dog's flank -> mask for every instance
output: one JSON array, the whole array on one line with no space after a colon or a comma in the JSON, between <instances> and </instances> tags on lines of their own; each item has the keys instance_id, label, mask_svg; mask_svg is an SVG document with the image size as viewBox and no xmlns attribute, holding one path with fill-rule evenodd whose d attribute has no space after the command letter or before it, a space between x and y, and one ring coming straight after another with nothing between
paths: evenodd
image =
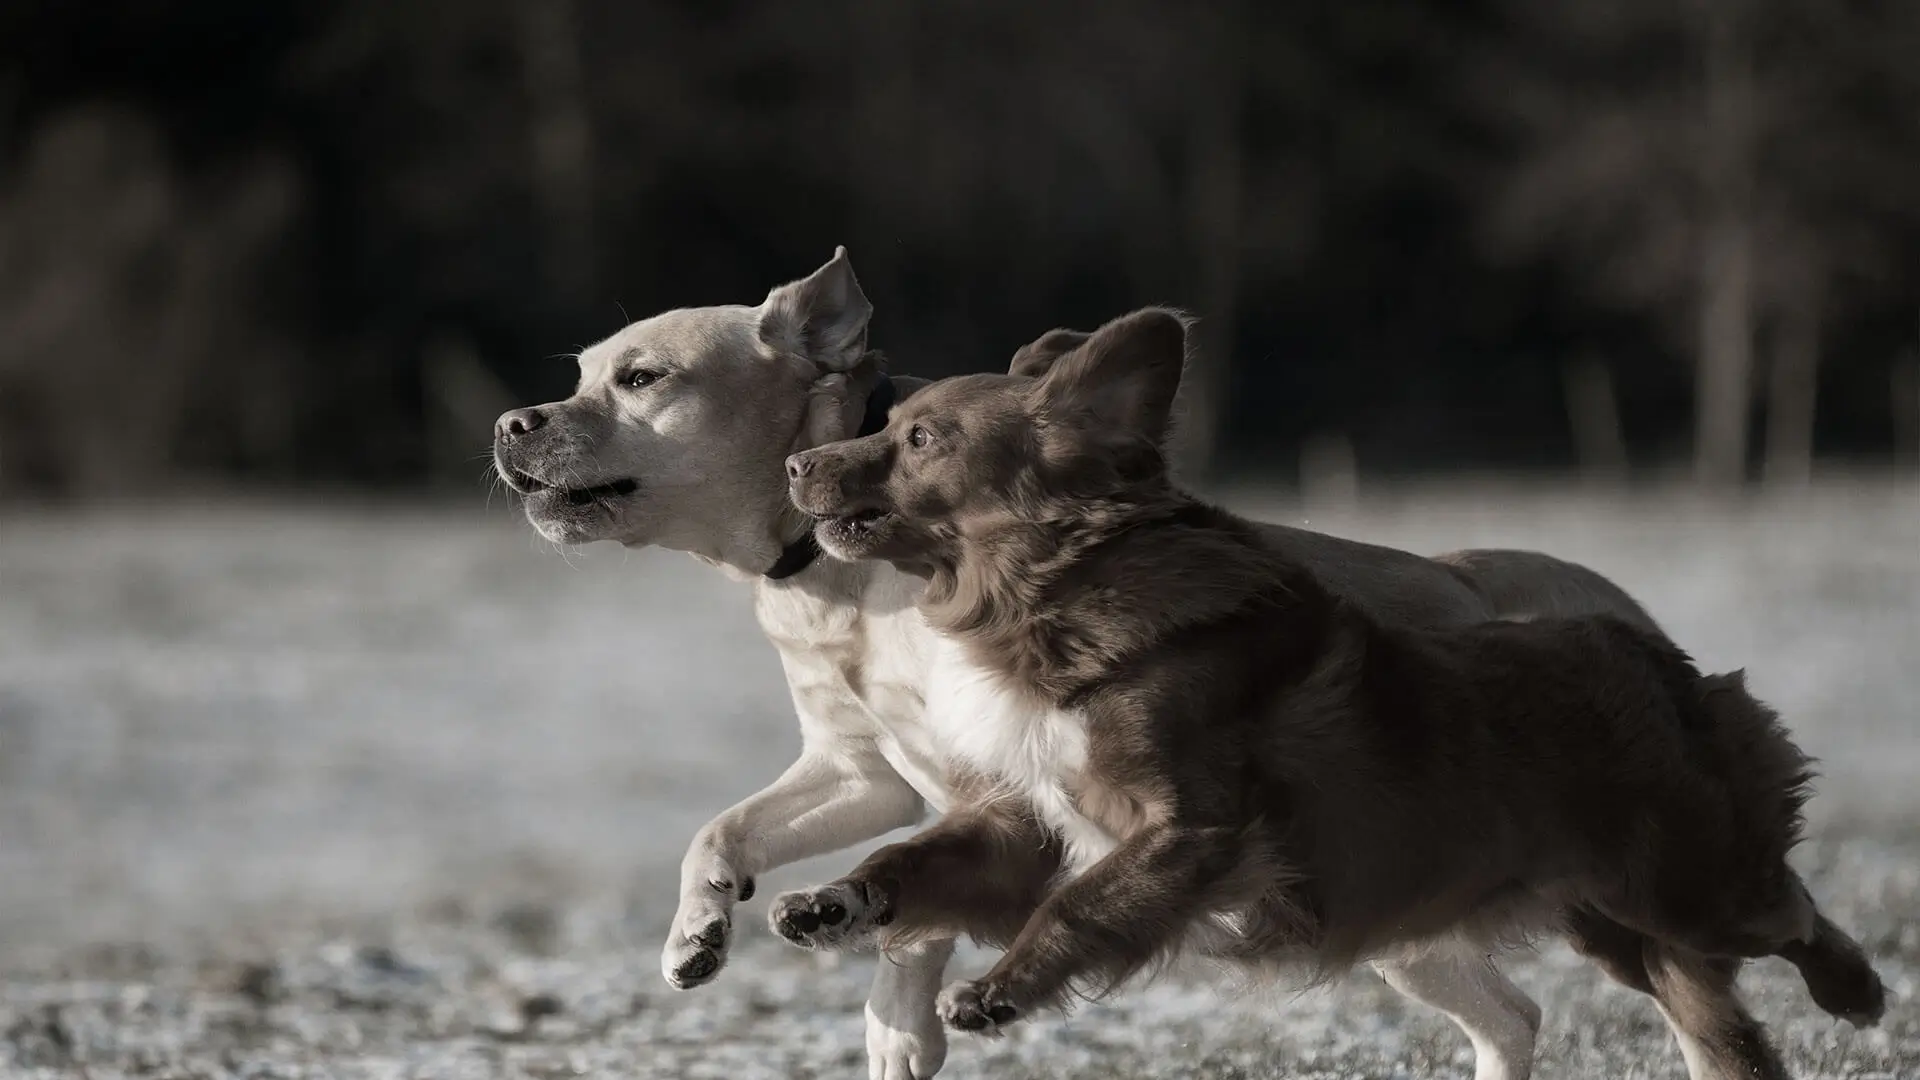
<instances>
[{"instance_id":1,"label":"dog's flank","mask_svg":"<svg viewBox=\"0 0 1920 1080\"><path fill-rule=\"evenodd\" d=\"M802 454L790 467L796 503L828 520L855 510L885 524L838 551L931 570L921 608L1002 698L970 721L988 729L949 738L967 765L992 770L1036 714L1079 728L1079 749L1055 768L1006 777L1063 838L1087 824L1109 831L1111 851L1043 901L990 974L943 996L950 1023L979 1031L1125 979L1222 914L1251 929L1238 948L1248 960L1301 960L1328 969L1452 936L1490 942L1535 918L1563 919L1575 945L1622 981L1657 997L1698 1076L1785 1076L1784 1068L1733 990L1740 959L1779 954L1800 965L1821 1007L1869 1023L1884 1009L1883 989L1855 946L1821 917L1785 857L1799 838L1808 764L1773 716L1733 677L1702 677L1682 653L1649 628L1606 616L1417 632L1340 599L1259 527L1186 496L1170 485L1159 449L1185 350L1182 321L1151 310L1108 324L1036 379L975 376L936 384L897 410L886 433ZM913 841L868 861L869 877L907 873ZM939 893L946 880L900 880L898 896ZM893 918L910 926L918 915L900 903Z\"/></svg>"}]
</instances>

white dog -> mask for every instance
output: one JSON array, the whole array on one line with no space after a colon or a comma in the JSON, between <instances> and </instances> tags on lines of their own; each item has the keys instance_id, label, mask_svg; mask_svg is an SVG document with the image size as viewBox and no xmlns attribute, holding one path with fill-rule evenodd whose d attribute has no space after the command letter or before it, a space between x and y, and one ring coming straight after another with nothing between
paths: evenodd
<instances>
[{"instance_id":1,"label":"white dog","mask_svg":"<svg viewBox=\"0 0 1920 1080\"><path fill-rule=\"evenodd\" d=\"M528 518L544 537L569 544L604 540L685 550L754 585L757 618L781 655L804 739L801 757L768 787L719 815L697 834L682 864L679 908L661 959L666 980L684 990L712 980L726 964L734 906L752 895L756 876L783 864L848 847L912 824L950 804L947 777L923 720L924 690L935 642L912 606L922 583L881 563L849 564L818 557L809 522L788 504L784 461L790 454L881 426L888 403L925 383L886 377L882 358L865 347L871 310L843 249L811 276L773 289L761 305L680 309L634 323L581 353L578 389L565 401L506 413L495 427L495 460L500 476L525 498ZM1652 626L1627 594L1588 569L1530 552L1468 551L1434 559L1296 530L1273 530L1333 588L1388 618L1430 625L1526 615L1607 611ZM1473 1041L1479 1080L1516 1080L1529 1074L1539 1008L1478 953L1441 951L1377 966L1391 986L1448 1014ZM936 941L879 964L866 1011L870 1074L876 1080L926 1080L943 1065L947 1040L934 1008L953 943ZM1058 330L1020 350L1014 370L1033 375L1083 337Z\"/></svg>"}]
</instances>

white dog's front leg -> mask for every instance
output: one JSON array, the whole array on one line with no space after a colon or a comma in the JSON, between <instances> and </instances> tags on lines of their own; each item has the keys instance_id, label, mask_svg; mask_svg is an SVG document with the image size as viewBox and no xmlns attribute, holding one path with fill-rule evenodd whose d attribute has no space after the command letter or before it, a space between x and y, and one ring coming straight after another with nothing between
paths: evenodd
<instances>
[{"instance_id":1,"label":"white dog's front leg","mask_svg":"<svg viewBox=\"0 0 1920 1080\"><path fill-rule=\"evenodd\" d=\"M928 1080L942 1067L946 1054L946 1034L935 1008L945 969L955 947L951 939L926 942L882 952L865 1012L870 1080Z\"/></svg>"},{"instance_id":2,"label":"white dog's front leg","mask_svg":"<svg viewBox=\"0 0 1920 1080\"><path fill-rule=\"evenodd\" d=\"M732 906L752 896L759 873L797 860L837 850L917 822L922 814L922 799L875 750L857 747L836 747L831 750L809 749L772 785L721 814L698 833L682 864L680 905L662 955L662 973L675 988L688 989L710 981L724 966L731 937Z\"/></svg>"}]
</instances>

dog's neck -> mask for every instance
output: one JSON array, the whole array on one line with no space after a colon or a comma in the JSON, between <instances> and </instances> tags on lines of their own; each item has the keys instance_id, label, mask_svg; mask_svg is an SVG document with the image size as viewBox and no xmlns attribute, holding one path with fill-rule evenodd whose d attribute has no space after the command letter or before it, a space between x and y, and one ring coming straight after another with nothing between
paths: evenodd
<instances>
[{"instance_id":1,"label":"dog's neck","mask_svg":"<svg viewBox=\"0 0 1920 1080\"><path fill-rule=\"evenodd\" d=\"M806 570L824 554L815 537L813 518L791 507L782 535L791 535L797 525L797 535L786 541L779 558L763 575L768 581L783 581ZM873 384L866 394L860 420L855 429L855 437L865 437L879 432L886 426L888 414L897 399L897 392L890 378L882 371L877 371Z\"/></svg>"},{"instance_id":2,"label":"dog's neck","mask_svg":"<svg viewBox=\"0 0 1920 1080\"><path fill-rule=\"evenodd\" d=\"M1068 701L1147 648L1185 628L1221 619L1254 603L1286 602L1302 573L1261 542L1255 527L1234 515L1168 486L1109 499L1064 501L1048 520L1007 518L963 541L957 561L936 571L920 605L931 626L962 641L978 663L1059 702Z\"/></svg>"}]
</instances>

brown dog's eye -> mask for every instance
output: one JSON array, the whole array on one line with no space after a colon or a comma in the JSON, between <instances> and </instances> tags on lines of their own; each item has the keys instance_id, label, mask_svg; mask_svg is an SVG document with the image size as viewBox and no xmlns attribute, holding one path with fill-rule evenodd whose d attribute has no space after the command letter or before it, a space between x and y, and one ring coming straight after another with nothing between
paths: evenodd
<instances>
[{"instance_id":1,"label":"brown dog's eye","mask_svg":"<svg viewBox=\"0 0 1920 1080\"><path fill-rule=\"evenodd\" d=\"M908 432L908 443L915 448L922 448L927 445L929 438L927 431L921 426L916 425Z\"/></svg>"},{"instance_id":2,"label":"brown dog's eye","mask_svg":"<svg viewBox=\"0 0 1920 1080\"><path fill-rule=\"evenodd\" d=\"M636 389L644 388L661 379L661 373L647 370L636 370L623 377L622 381L625 386Z\"/></svg>"}]
</instances>

